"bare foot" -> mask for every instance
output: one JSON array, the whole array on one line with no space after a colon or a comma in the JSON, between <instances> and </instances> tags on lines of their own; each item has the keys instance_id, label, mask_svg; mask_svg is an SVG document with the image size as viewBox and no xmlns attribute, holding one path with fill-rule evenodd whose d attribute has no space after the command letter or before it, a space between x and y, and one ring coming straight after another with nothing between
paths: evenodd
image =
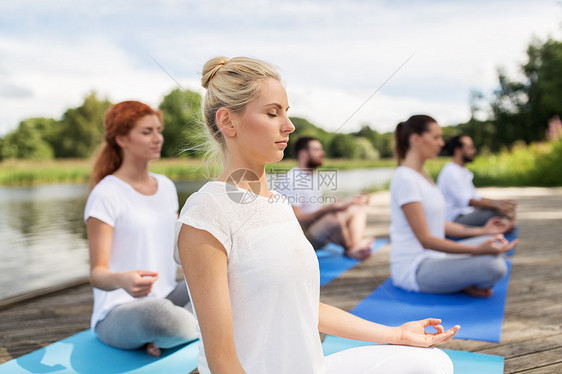
<instances>
[{"instance_id":1,"label":"bare foot","mask_svg":"<svg viewBox=\"0 0 562 374\"><path fill-rule=\"evenodd\" d=\"M472 296L479 297L488 297L492 296L493 292L493 290L489 288L487 289L481 289L477 288L474 286L470 286L466 288L462 291Z\"/></svg>"},{"instance_id":2,"label":"bare foot","mask_svg":"<svg viewBox=\"0 0 562 374\"><path fill-rule=\"evenodd\" d=\"M150 355L155 357L159 357L161 355L161 351L159 347L158 347L153 343L151 342L146 345L146 352Z\"/></svg>"},{"instance_id":3,"label":"bare foot","mask_svg":"<svg viewBox=\"0 0 562 374\"><path fill-rule=\"evenodd\" d=\"M371 238L366 238L362 239L360 243L356 246L349 249L345 252L346 256L356 259L361 260L368 258L372 253L372 247L376 238L369 237Z\"/></svg>"}]
</instances>

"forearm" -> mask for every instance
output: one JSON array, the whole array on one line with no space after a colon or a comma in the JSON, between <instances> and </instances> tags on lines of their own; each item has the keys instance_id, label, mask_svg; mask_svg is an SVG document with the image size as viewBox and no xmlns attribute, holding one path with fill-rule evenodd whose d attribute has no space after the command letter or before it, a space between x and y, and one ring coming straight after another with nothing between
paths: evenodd
<instances>
[{"instance_id":1,"label":"forearm","mask_svg":"<svg viewBox=\"0 0 562 374\"><path fill-rule=\"evenodd\" d=\"M103 290L108 291L112 291L123 287L122 284L122 277L121 273L113 273L108 269L104 267L94 267L90 273L90 282L93 287Z\"/></svg>"},{"instance_id":2,"label":"forearm","mask_svg":"<svg viewBox=\"0 0 562 374\"><path fill-rule=\"evenodd\" d=\"M238 358L235 350L233 351L230 349L215 349L212 353L205 349L206 354L208 363L212 373L223 374L245 374L245 371L242 366ZM220 343L219 346L223 346ZM233 341L232 344L233 347Z\"/></svg>"},{"instance_id":3,"label":"forearm","mask_svg":"<svg viewBox=\"0 0 562 374\"><path fill-rule=\"evenodd\" d=\"M412 202L402 206L403 211L414 234L424 248L449 253L463 253L472 254L478 249L475 247L466 245L449 240L440 238L433 236L428 227L421 203L417 202ZM447 225L451 224L447 222L445 224L445 232L447 232Z\"/></svg>"},{"instance_id":4,"label":"forearm","mask_svg":"<svg viewBox=\"0 0 562 374\"><path fill-rule=\"evenodd\" d=\"M332 335L355 340L383 343L394 344L399 344L399 330L395 327L391 327L378 324L363 319L330 305L320 303L319 316L319 331L326 334Z\"/></svg>"},{"instance_id":5,"label":"forearm","mask_svg":"<svg viewBox=\"0 0 562 374\"><path fill-rule=\"evenodd\" d=\"M472 199L468 202L470 206L483 209L498 210L498 209L500 205L498 201L490 199L484 198L480 198L482 199Z\"/></svg>"},{"instance_id":6,"label":"forearm","mask_svg":"<svg viewBox=\"0 0 562 374\"><path fill-rule=\"evenodd\" d=\"M458 254L476 254L476 247L463 244L451 240L438 238L430 235L423 238L418 238L424 248L438 251L447 253Z\"/></svg>"},{"instance_id":7,"label":"forearm","mask_svg":"<svg viewBox=\"0 0 562 374\"><path fill-rule=\"evenodd\" d=\"M445 222L445 232L447 236L458 237L462 238L483 235L487 234L483 227L473 226L469 226L461 224L454 222Z\"/></svg>"}]
</instances>

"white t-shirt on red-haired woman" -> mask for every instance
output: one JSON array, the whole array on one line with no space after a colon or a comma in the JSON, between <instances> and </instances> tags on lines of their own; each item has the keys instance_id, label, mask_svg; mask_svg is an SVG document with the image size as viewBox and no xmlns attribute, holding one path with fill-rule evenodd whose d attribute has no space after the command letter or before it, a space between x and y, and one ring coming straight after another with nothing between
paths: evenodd
<instances>
[{"instance_id":1,"label":"white t-shirt on red-haired woman","mask_svg":"<svg viewBox=\"0 0 562 374\"><path fill-rule=\"evenodd\" d=\"M111 272L123 272L133 270L144 270L158 272L158 277L148 298L165 298L176 286L176 265L173 259L175 223L177 219L178 201L175 185L171 180L162 175L151 173L158 183L157 192L151 195L144 195L135 190L131 185L112 175L107 176L94 187L90 194L85 208L84 221L91 217L96 218L113 227L113 235L109 268ZM134 298L123 289L109 291L93 288L94 302L90 328L95 332L95 326L115 307L124 303L143 298Z\"/></svg>"}]
</instances>

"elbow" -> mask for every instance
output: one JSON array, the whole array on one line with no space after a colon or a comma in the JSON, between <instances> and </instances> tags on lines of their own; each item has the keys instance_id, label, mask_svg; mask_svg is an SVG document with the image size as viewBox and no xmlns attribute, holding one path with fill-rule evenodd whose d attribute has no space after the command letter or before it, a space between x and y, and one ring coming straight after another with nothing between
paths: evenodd
<instances>
[{"instance_id":1,"label":"elbow","mask_svg":"<svg viewBox=\"0 0 562 374\"><path fill-rule=\"evenodd\" d=\"M107 290L108 276L108 271L106 268L100 267L94 267L90 269L89 281L92 287ZM113 288L114 289L118 287Z\"/></svg>"},{"instance_id":2,"label":"elbow","mask_svg":"<svg viewBox=\"0 0 562 374\"><path fill-rule=\"evenodd\" d=\"M89 278L89 282L92 287L96 288L100 288L99 282L99 278L97 274L93 268L90 272Z\"/></svg>"},{"instance_id":3,"label":"elbow","mask_svg":"<svg viewBox=\"0 0 562 374\"><path fill-rule=\"evenodd\" d=\"M430 235L425 235L421 236L418 236L418 239L421 244L424 247L422 248L430 249L432 246L433 240L432 242L433 237Z\"/></svg>"}]
</instances>

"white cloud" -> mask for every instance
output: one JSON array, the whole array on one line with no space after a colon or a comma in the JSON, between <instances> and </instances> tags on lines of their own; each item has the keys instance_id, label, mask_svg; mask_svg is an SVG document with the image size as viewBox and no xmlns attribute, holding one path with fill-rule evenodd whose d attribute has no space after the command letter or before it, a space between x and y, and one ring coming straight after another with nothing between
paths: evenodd
<instances>
[{"instance_id":1,"label":"white cloud","mask_svg":"<svg viewBox=\"0 0 562 374\"><path fill-rule=\"evenodd\" d=\"M0 135L15 127L21 119L33 116L59 117L66 108L78 105L91 89L116 101L135 97L155 106L176 84L145 52L149 53L185 88L200 90L198 73L206 59L219 55L251 55L279 65L288 85L293 114L303 116L329 129L335 129L383 82L415 51L414 57L346 125L342 131L355 131L361 123L368 122L385 132L410 114L420 112L429 113L447 125L468 119L468 99L471 88L489 93L496 86L496 67L505 66L512 74L525 58L525 50L532 36L559 35L561 8L555 1L420 1L400 1L393 3L382 1L230 1L100 2L50 2L43 6L24 0L7 2L0 20L0 77Z\"/></svg>"},{"instance_id":2,"label":"white cloud","mask_svg":"<svg viewBox=\"0 0 562 374\"><path fill-rule=\"evenodd\" d=\"M38 116L60 118L66 108L80 105L84 97L94 89L100 97L107 97L114 102L129 99L139 99L153 106L157 106L165 94L178 86L163 70L138 68L133 60L120 49L105 40L94 38L85 38L79 45L62 41L55 44L50 40L40 38L23 42L5 39L0 39L0 49L17 58L17 62L9 66L10 74L5 74L10 80L9 87L16 87L22 92L31 93L27 95L0 95L3 108L9 108L8 113L0 114L4 132L7 128L5 122L11 121L12 127L24 118ZM192 80L176 77L184 87L189 88L197 85ZM3 70L8 69L2 64Z\"/></svg>"},{"instance_id":3,"label":"white cloud","mask_svg":"<svg viewBox=\"0 0 562 374\"><path fill-rule=\"evenodd\" d=\"M441 123L446 124L458 123L466 119L469 115L468 106L463 103L459 104L449 104L424 100L413 97L395 97L378 93L368 99L373 93L369 91L356 91L352 92L341 90L332 90L298 86L294 87L289 84L288 89L291 108L290 115L295 116L301 116L320 126L332 131L349 132L357 130L364 124L368 124L380 132L392 131L397 123L406 119L411 115L425 113L432 115Z\"/></svg>"}]
</instances>

